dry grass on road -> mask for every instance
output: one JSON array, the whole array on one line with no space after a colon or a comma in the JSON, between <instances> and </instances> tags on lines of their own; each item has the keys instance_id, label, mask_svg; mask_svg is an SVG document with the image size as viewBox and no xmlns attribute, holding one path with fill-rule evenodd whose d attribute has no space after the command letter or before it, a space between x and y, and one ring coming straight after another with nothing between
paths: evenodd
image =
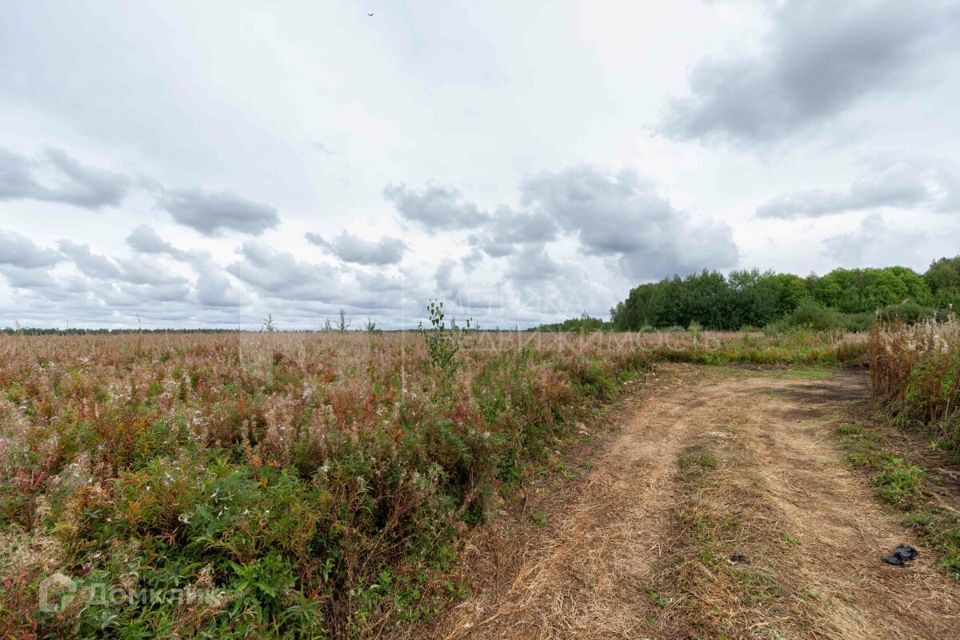
<instances>
[{"instance_id":1,"label":"dry grass on road","mask_svg":"<svg viewBox=\"0 0 960 640\"><path fill-rule=\"evenodd\" d=\"M747 638L751 637L876 638L949 637L960 625L960 586L937 568L937 553L921 544L873 494L868 483L845 464L834 433L846 414L868 395L863 374L821 370L758 370L670 365L622 410L617 431L600 446L587 473L564 488L549 482L498 525L477 531L467 544L465 576L474 576L475 594L447 614L429 633L438 638ZM905 569L882 564L878 558L899 542L912 542L922 554L913 566ZM528 519L531 512L543 513L550 524L538 528Z\"/></svg>"}]
</instances>

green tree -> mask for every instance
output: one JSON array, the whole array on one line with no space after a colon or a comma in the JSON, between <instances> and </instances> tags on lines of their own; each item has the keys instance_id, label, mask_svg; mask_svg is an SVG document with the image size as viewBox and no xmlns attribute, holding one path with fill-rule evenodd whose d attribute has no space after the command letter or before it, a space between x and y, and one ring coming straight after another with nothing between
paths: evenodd
<instances>
[{"instance_id":1,"label":"green tree","mask_svg":"<svg viewBox=\"0 0 960 640\"><path fill-rule=\"evenodd\" d=\"M706 270L683 278L676 276L633 288L625 299L611 309L611 322L615 330L627 331L696 324L708 329L732 330L747 326L761 327L785 319L798 326L838 326L861 327L878 310L891 317L900 317L911 321L934 315L933 305L960 307L960 257L936 261L924 277L905 267L853 269L836 269L821 277L812 274L805 278L790 274L753 270L734 271L725 276L719 272Z\"/></svg>"},{"instance_id":2,"label":"green tree","mask_svg":"<svg viewBox=\"0 0 960 640\"><path fill-rule=\"evenodd\" d=\"M812 292L815 300L821 305L847 313L870 312L887 306L900 304L909 300L921 305L930 305L934 300L925 279L912 270L904 267L888 267L884 268L850 269L837 269L815 281Z\"/></svg>"},{"instance_id":3,"label":"green tree","mask_svg":"<svg viewBox=\"0 0 960 640\"><path fill-rule=\"evenodd\" d=\"M759 327L781 318L793 311L809 296L806 282L801 278L792 274L778 274L772 271L761 272L756 269L749 271L733 271L727 278L735 297L738 326L750 326Z\"/></svg>"},{"instance_id":4,"label":"green tree","mask_svg":"<svg viewBox=\"0 0 960 640\"><path fill-rule=\"evenodd\" d=\"M935 304L942 308L952 307L955 311L960 310L960 256L952 258L942 258L933 262L923 277L926 282L933 296Z\"/></svg>"}]
</instances>

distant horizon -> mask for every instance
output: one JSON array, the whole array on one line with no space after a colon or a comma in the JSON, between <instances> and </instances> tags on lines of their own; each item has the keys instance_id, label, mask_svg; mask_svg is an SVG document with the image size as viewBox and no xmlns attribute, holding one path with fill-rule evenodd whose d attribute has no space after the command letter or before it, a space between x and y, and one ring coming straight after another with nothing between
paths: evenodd
<instances>
[{"instance_id":1,"label":"distant horizon","mask_svg":"<svg viewBox=\"0 0 960 640\"><path fill-rule=\"evenodd\" d=\"M21 330L54 331L65 333L76 331L134 333L140 330L151 332L213 332L256 333L263 332L316 333L337 332L335 325L338 314L315 318L313 324L283 327L283 317L271 318L278 326L272 330L265 330L268 314L258 322L246 323L223 323L219 325L175 326L113 326L92 324L87 326L25 325L0 326L0 332L9 333ZM925 273L902 265L886 265L873 267L837 267L825 273L793 274L755 268L741 269L732 269L725 271L702 269L683 274L677 273L660 279L637 283L634 287L677 278L685 278L706 272L717 272L728 278L735 272L775 273L796 276L803 279L819 278L838 271L861 271L883 269L907 269L919 275ZM507 325L479 326L479 331L526 331L586 316L607 322L611 320L612 307L606 315L593 315L584 310L579 313L558 316L551 320L535 323ZM375 330L385 332L416 332L426 323L429 316L425 313L421 316L411 316L410 320L416 324L379 324L374 322ZM357 323L373 321L369 318L351 315L344 310L348 327L345 332L367 332ZM469 318L472 329L477 329L480 322L472 316L456 316L448 314L446 320L448 324L452 320L462 326ZM931 259L929 267L941 260L960 259L960 253L956 256L943 256ZM424 312L430 299L448 303L437 298L430 298L422 304ZM327 321L331 326L325 328Z\"/></svg>"}]
</instances>

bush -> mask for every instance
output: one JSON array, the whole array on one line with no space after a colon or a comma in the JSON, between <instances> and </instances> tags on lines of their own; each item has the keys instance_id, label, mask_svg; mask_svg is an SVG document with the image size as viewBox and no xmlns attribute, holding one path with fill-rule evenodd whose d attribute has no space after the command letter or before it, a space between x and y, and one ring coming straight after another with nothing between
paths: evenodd
<instances>
[{"instance_id":1,"label":"bush","mask_svg":"<svg viewBox=\"0 0 960 640\"><path fill-rule=\"evenodd\" d=\"M786 315L783 319L768 325L765 329L768 333L774 333L798 330L827 331L867 331L873 322L872 314L866 313L848 314L824 307L811 301L805 301L794 311Z\"/></svg>"},{"instance_id":2,"label":"bush","mask_svg":"<svg viewBox=\"0 0 960 640\"><path fill-rule=\"evenodd\" d=\"M911 300L908 300L896 305L891 305L883 308L878 311L877 316L879 320L890 323L898 320L910 325L930 320L947 320L947 314L933 307L920 305Z\"/></svg>"}]
</instances>

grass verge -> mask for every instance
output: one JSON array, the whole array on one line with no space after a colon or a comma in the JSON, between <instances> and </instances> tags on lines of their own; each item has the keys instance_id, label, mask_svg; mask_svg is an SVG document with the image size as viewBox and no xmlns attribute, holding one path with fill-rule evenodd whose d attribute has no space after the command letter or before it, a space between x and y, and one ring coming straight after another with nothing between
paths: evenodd
<instances>
[{"instance_id":1,"label":"grass verge","mask_svg":"<svg viewBox=\"0 0 960 640\"><path fill-rule=\"evenodd\" d=\"M960 581L960 511L950 501L956 501L956 487L960 474L942 466L943 460L933 460L929 453L911 449L912 440L888 438L884 426L868 421L844 423L838 427L837 434L850 464L868 474L877 496L901 512L903 522L919 535L925 544L941 555L939 567L956 579Z\"/></svg>"}]
</instances>

